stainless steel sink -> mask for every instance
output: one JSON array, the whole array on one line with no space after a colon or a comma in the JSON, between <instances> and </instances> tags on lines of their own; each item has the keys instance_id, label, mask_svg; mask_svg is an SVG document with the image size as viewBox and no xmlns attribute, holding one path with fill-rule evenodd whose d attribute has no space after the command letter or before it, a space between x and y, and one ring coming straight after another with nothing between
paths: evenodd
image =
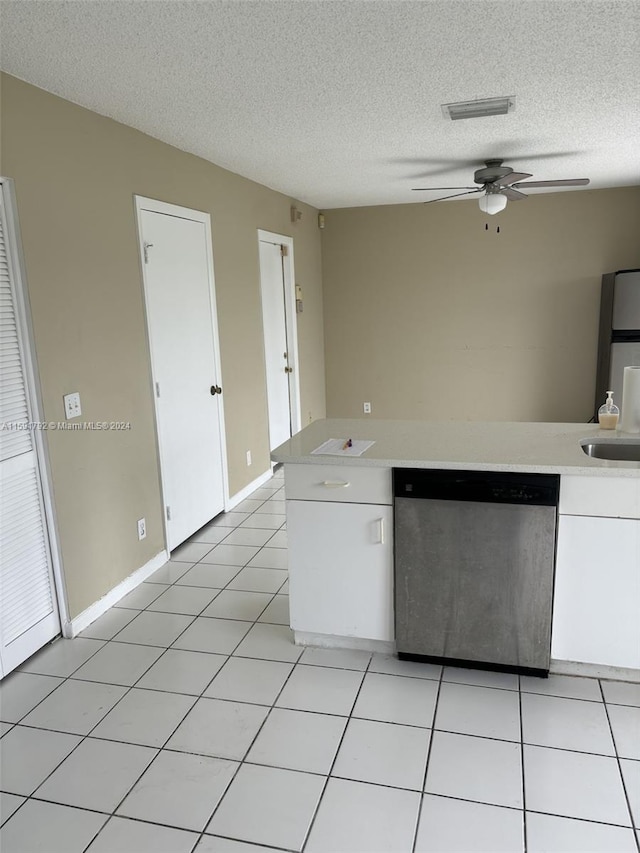
<instances>
[{"instance_id":1,"label":"stainless steel sink","mask_svg":"<svg viewBox=\"0 0 640 853\"><path fill-rule=\"evenodd\" d=\"M581 444L582 449L585 454L591 457L602 459L620 461L631 461L640 462L640 439L596 440L590 441L586 441Z\"/></svg>"}]
</instances>

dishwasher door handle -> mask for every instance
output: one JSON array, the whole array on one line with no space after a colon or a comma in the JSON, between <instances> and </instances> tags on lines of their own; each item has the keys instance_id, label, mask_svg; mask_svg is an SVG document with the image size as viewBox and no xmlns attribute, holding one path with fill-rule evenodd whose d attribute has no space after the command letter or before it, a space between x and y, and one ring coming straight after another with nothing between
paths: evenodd
<instances>
[{"instance_id":1,"label":"dishwasher door handle","mask_svg":"<svg viewBox=\"0 0 640 853\"><path fill-rule=\"evenodd\" d=\"M350 486L350 481L324 481L319 484L327 488L345 488Z\"/></svg>"}]
</instances>

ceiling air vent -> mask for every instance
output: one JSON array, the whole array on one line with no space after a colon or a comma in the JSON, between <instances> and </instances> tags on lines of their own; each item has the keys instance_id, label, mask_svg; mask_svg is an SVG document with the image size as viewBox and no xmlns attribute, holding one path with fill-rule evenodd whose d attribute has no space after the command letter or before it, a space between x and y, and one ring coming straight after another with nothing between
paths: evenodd
<instances>
[{"instance_id":1,"label":"ceiling air vent","mask_svg":"<svg viewBox=\"0 0 640 853\"><path fill-rule=\"evenodd\" d=\"M453 103L441 105L444 117L448 119L455 120L502 115L512 112L515 108L515 97L514 96L503 97L463 102Z\"/></svg>"}]
</instances>

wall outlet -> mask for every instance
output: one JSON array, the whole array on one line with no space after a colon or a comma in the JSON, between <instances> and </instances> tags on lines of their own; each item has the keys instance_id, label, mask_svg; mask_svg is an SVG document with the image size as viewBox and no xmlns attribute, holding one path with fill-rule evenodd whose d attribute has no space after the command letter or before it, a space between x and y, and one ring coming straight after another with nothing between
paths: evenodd
<instances>
[{"instance_id":1,"label":"wall outlet","mask_svg":"<svg viewBox=\"0 0 640 853\"><path fill-rule=\"evenodd\" d=\"M77 391L73 393L68 394L63 397L65 412L65 416L67 420L80 416L82 412L81 410L80 395Z\"/></svg>"},{"instance_id":2,"label":"wall outlet","mask_svg":"<svg viewBox=\"0 0 640 853\"><path fill-rule=\"evenodd\" d=\"M137 521L138 539L141 540L146 537L146 518L142 518Z\"/></svg>"},{"instance_id":3,"label":"wall outlet","mask_svg":"<svg viewBox=\"0 0 640 853\"><path fill-rule=\"evenodd\" d=\"M363 404L363 408L364 414L371 414L371 403L369 402L364 402Z\"/></svg>"},{"instance_id":4,"label":"wall outlet","mask_svg":"<svg viewBox=\"0 0 640 853\"><path fill-rule=\"evenodd\" d=\"M246 462L247 466L251 466L252 462L251 451L247 449L246 456Z\"/></svg>"}]
</instances>

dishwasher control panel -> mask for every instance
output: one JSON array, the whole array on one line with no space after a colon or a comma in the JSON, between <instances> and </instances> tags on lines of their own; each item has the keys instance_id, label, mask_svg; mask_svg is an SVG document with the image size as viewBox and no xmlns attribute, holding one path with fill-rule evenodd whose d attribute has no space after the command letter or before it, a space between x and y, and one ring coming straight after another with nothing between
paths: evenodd
<instances>
[{"instance_id":1,"label":"dishwasher control panel","mask_svg":"<svg viewBox=\"0 0 640 853\"><path fill-rule=\"evenodd\" d=\"M543 506L557 506L559 497L560 475L508 472L490 472L457 470L409 469L393 470L393 489L395 498L404 497L419 499L432 499Z\"/></svg>"}]
</instances>

